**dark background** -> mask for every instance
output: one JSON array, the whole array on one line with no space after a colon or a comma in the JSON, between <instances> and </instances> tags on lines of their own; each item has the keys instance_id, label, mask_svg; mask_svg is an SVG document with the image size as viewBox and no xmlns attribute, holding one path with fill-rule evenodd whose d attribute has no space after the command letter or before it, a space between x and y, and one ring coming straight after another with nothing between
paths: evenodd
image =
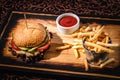
<instances>
[{"instance_id":1,"label":"dark background","mask_svg":"<svg viewBox=\"0 0 120 80\"><path fill-rule=\"evenodd\" d=\"M9 16L11 11L26 11L33 12L42 13L59 14L67 12L71 12L76 14L80 16L93 17L111 18L114 19L120 19L120 0L0 0L0 27L3 26L5 21L7 21L7 17ZM65 79L72 79L70 80L76 79L80 79L76 77L73 77L75 78L68 76L61 76L49 74L45 73L41 74L38 75L37 73L35 74L36 73L33 74L29 72L16 71L6 70L1 70L0 68L0 80L48 80ZM81 79L90 79L86 77L85 77L81 77ZM97 78L92 78L95 79L99 79Z\"/></svg>"}]
</instances>

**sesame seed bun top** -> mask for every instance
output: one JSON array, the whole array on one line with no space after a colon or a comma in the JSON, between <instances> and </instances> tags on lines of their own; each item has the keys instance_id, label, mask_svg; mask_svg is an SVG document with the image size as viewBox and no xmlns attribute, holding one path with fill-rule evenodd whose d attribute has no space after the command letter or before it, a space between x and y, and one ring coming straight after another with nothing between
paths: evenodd
<instances>
[{"instance_id":1,"label":"sesame seed bun top","mask_svg":"<svg viewBox=\"0 0 120 80\"><path fill-rule=\"evenodd\" d=\"M25 19L21 19L19 20L18 21L18 22L15 27L13 35L13 40L15 44L16 45L20 47L34 47L38 45L44 41L46 36L46 31L44 27L41 23L37 22L40 20L34 19L27 19L27 27L26 24Z\"/></svg>"}]
</instances>

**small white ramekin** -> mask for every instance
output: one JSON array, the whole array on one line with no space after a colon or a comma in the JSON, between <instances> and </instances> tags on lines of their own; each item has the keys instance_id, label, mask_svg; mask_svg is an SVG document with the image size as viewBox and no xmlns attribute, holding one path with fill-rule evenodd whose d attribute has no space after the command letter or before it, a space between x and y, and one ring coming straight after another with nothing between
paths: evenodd
<instances>
[{"instance_id":1,"label":"small white ramekin","mask_svg":"<svg viewBox=\"0 0 120 80\"><path fill-rule=\"evenodd\" d=\"M56 23L58 31L63 34L68 35L72 34L74 32L79 29L80 25L80 19L76 14L70 13L64 13L60 15L59 15L56 20ZM74 25L70 27L64 27L59 24L59 20L60 21L62 17L64 17L65 16L72 16L77 19L77 23Z\"/></svg>"}]
</instances>

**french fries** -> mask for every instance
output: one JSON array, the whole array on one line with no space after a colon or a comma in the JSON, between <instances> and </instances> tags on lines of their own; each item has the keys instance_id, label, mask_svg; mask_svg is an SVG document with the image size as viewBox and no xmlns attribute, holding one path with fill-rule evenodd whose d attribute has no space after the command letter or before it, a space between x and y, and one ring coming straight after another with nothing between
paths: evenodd
<instances>
[{"instance_id":1,"label":"french fries","mask_svg":"<svg viewBox=\"0 0 120 80\"><path fill-rule=\"evenodd\" d=\"M98 37L102 32L103 28L104 30L104 25L103 27L99 29L96 33L90 40L91 41L92 41L98 38Z\"/></svg>"},{"instance_id":2,"label":"french fries","mask_svg":"<svg viewBox=\"0 0 120 80\"><path fill-rule=\"evenodd\" d=\"M104 26L94 23L96 24L92 25L88 24L86 27L85 25L80 28L79 30L74 33L68 36L72 36L70 38L72 37L73 39L73 41L63 41L64 44L68 44L64 46L57 47L56 50L62 50L70 48L74 50L73 51L75 58L77 58L77 59L82 57L84 57L79 54L84 54L85 56L84 59L85 70L88 71L89 68L86 57L84 48L82 42L82 38L84 37L88 37L85 43L85 44L89 50L93 50L98 53L102 52L102 51L110 53L115 53L115 51L110 48L115 47L116 47L120 46L119 44L115 44L109 43L110 39L109 34L105 32L104 31L104 27L106 26L102 25ZM108 64L116 60L112 58L103 63L101 59L97 64L97 65L100 65L96 67L102 68Z\"/></svg>"},{"instance_id":3,"label":"french fries","mask_svg":"<svg viewBox=\"0 0 120 80\"><path fill-rule=\"evenodd\" d=\"M94 43L88 42L86 42L86 45L89 46L95 47L102 50L103 51L110 53L114 53L115 51L111 49L98 45Z\"/></svg>"}]
</instances>

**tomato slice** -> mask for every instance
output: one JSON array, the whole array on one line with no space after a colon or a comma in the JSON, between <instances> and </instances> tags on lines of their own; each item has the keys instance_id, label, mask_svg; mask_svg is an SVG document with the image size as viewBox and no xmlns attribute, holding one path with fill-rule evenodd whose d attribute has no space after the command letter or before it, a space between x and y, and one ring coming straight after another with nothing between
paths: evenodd
<instances>
[{"instance_id":1,"label":"tomato slice","mask_svg":"<svg viewBox=\"0 0 120 80\"><path fill-rule=\"evenodd\" d=\"M17 51L20 50L14 43L13 39L12 38L10 45L11 43L12 48Z\"/></svg>"},{"instance_id":2,"label":"tomato slice","mask_svg":"<svg viewBox=\"0 0 120 80\"><path fill-rule=\"evenodd\" d=\"M37 48L37 51L41 51L47 49L49 47L50 43L50 41L48 41L48 43L41 47Z\"/></svg>"}]
</instances>

